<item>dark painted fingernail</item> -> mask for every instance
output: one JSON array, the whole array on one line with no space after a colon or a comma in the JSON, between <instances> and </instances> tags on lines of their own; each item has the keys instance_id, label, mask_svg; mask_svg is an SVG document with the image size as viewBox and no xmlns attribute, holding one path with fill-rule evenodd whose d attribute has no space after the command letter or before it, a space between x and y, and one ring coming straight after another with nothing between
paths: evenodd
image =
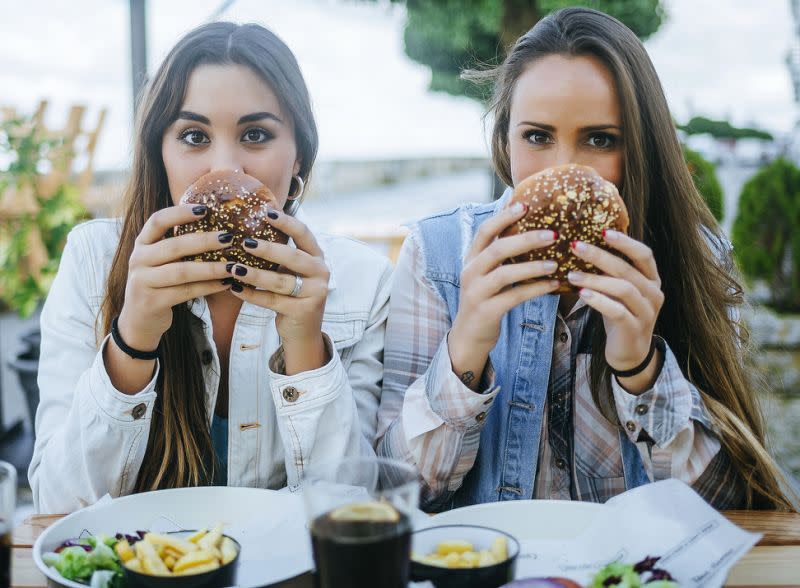
<instances>
[{"instance_id":1,"label":"dark painted fingernail","mask_svg":"<svg viewBox=\"0 0 800 588\"><path fill-rule=\"evenodd\" d=\"M235 264L235 262L228 262L225 267L226 268L226 272L230 273L232 269Z\"/></svg>"},{"instance_id":2,"label":"dark painted fingernail","mask_svg":"<svg viewBox=\"0 0 800 588\"><path fill-rule=\"evenodd\" d=\"M268 211L267 215L270 219L275 220L277 220L279 217L278 213L276 211L271 209L271 210Z\"/></svg>"},{"instance_id":3,"label":"dark painted fingernail","mask_svg":"<svg viewBox=\"0 0 800 588\"><path fill-rule=\"evenodd\" d=\"M255 239L248 237L244 239L244 246L247 248L253 249L257 248L258 244L258 243Z\"/></svg>"},{"instance_id":4,"label":"dark painted fingernail","mask_svg":"<svg viewBox=\"0 0 800 588\"><path fill-rule=\"evenodd\" d=\"M230 285L232 284L234 280L232 277L230 277L223 279L222 282L223 285Z\"/></svg>"},{"instance_id":5,"label":"dark painted fingernail","mask_svg":"<svg viewBox=\"0 0 800 588\"><path fill-rule=\"evenodd\" d=\"M192 208L192 213L198 216L206 215L207 211L207 206L203 205L197 205Z\"/></svg>"},{"instance_id":6,"label":"dark painted fingernail","mask_svg":"<svg viewBox=\"0 0 800 588\"><path fill-rule=\"evenodd\" d=\"M242 285L237 283L233 283L231 287L231 290L235 292L239 293L243 291L243 287Z\"/></svg>"},{"instance_id":7,"label":"dark painted fingernail","mask_svg":"<svg viewBox=\"0 0 800 588\"><path fill-rule=\"evenodd\" d=\"M245 276L247 273L247 268L243 266L236 266L235 270L235 274L239 276Z\"/></svg>"},{"instance_id":8,"label":"dark painted fingernail","mask_svg":"<svg viewBox=\"0 0 800 588\"><path fill-rule=\"evenodd\" d=\"M219 242L225 244L231 243L233 239L234 235L231 233L223 233L218 236L218 238Z\"/></svg>"}]
</instances>

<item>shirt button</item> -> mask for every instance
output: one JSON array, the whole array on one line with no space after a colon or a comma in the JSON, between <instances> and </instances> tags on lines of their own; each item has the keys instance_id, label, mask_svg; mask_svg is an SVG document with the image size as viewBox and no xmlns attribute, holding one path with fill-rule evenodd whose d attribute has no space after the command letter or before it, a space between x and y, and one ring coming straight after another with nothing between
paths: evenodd
<instances>
[{"instance_id":1,"label":"shirt button","mask_svg":"<svg viewBox=\"0 0 800 588\"><path fill-rule=\"evenodd\" d=\"M566 462L564 459L558 458L555 462L556 467L562 470L566 468Z\"/></svg>"},{"instance_id":2,"label":"shirt button","mask_svg":"<svg viewBox=\"0 0 800 588\"><path fill-rule=\"evenodd\" d=\"M635 410L636 414L640 415L644 415L648 413L649 408L647 405L641 404L637 406Z\"/></svg>"},{"instance_id":3,"label":"shirt button","mask_svg":"<svg viewBox=\"0 0 800 588\"><path fill-rule=\"evenodd\" d=\"M203 365L208 365L212 363L213 359L213 354L210 349L206 349L202 352L201 356L201 360Z\"/></svg>"},{"instance_id":4,"label":"shirt button","mask_svg":"<svg viewBox=\"0 0 800 588\"><path fill-rule=\"evenodd\" d=\"M636 423L633 421L628 421L625 426L626 426L627 430L634 433L637 427Z\"/></svg>"},{"instance_id":5,"label":"shirt button","mask_svg":"<svg viewBox=\"0 0 800 588\"><path fill-rule=\"evenodd\" d=\"M569 337L569 335L564 331L565 332L561 332L559 336L559 339L561 343L565 343L568 341Z\"/></svg>"},{"instance_id":6,"label":"shirt button","mask_svg":"<svg viewBox=\"0 0 800 588\"><path fill-rule=\"evenodd\" d=\"M486 412L480 412L475 418L478 423L479 423L485 420L486 416Z\"/></svg>"},{"instance_id":7,"label":"shirt button","mask_svg":"<svg viewBox=\"0 0 800 588\"><path fill-rule=\"evenodd\" d=\"M147 408L145 403L140 403L133 408L131 413L134 420L138 420L142 418L145 414Z\"/></svg>"},{"instance_id":8,"label":"shirt button","mask_svg":"<svg viewBox=\"0 0 800 588\"><path fill-rule=\"evenodd\" d=\"M489 405L493 402L493 398L489 398L483 402L483 405Z\"/></svg>"},{"instance_id":9,"label":"shirt button","mask_svg":"<svg viewBox=\"0 0 800 588\"><path fill-rule=\"evenodd\" d=\"M295 387L289 386L283 389L282 395L284 399L288 402L294 402L299 398L299 392Z\"/></svg>"}]
</instances>

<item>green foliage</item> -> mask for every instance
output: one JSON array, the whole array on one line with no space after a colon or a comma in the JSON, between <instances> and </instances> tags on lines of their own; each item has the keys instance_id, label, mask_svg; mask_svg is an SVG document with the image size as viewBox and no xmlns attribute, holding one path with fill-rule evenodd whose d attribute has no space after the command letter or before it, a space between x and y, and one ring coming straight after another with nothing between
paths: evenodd
<instances>
[{"instance_id":1,"label":"green foliage","mask_svg":"<svg viewBox=\"0 0 800 588\"><path fill-rule=\"evenodd\" d=\"M695 186L705 201L717 221L721 222L724 216L724 200L722 188L718 179L714 165L697 152L690 149L684 146L684 156Z\"/></svg>"},{"instance_id":2,"label":"green foliage","mask_svg":"<svg viewBox=\"0 0 800 588\"><path fill-rule=\"evenodd\" d=\"M800 169L790 162L782 158L774 161L757 172L743 187L739 202L739 209L732 233L735 253L744 274L749 280L764 280L771 289L770 305L781 311L800 312L800 233L797 229L800 225Z\"/></svg>"},{"instance_id":3,"label":"green foliage","mask_svg":"<svg viewBox=\"0 0 800 588\"><path fill-rule=\"evenodd\" d=\"M29 316L47 293L57 270L67 234L81 220L88 216L80 201L76 187L68 182L61 183L46 198L37 191L41 172L51 166L58 151L56 141L41 138L34 127L29 121L18 119L0 123L0 201L7 190L32 190L38 209L34 212L24 212L12 217L0 216L0 309L4 306L15 310L22 316ZM35 231L40 235L47 257L46 262L39 272L32 273L25 270L29 256L30 238Z\"/></svg>"},{"instance_id":4,"label":"green foliage","mask_svg":"<svg viewBox=\"0 0 800 588\"><path fill-rule=\"evenodd\" d=\"M734 127L727 121L714 120L703 117L694 117L685 125L678 125L678 128L689 134L709 134L716 138L723 139L730 139L734 140L738 139L751 138L767 140L773 140L773 136L769 133L765 131L751 128L740 128Z\"/></svg>"},{"instance_id":5,"label":"green foliage","mask_svg":"<svg viewBox=\"0 0 800 588\"><path fill-rule=\"evenodd\" d=\"M468 97L483 101L487 99L489 90L460 79L460 71L478 66L494 65L503 60L506 47L532 27L539 18L555 10L569 6L587 6L601 10L619 19L633 30L640 38L645 39L656 32L666 17L660 0L588 0L582 1L558 0L392 0L406 3L407 19L404 35L406 53L411 59L429 67L432 73L430 89Z\"/></svg>"}]
</instances>

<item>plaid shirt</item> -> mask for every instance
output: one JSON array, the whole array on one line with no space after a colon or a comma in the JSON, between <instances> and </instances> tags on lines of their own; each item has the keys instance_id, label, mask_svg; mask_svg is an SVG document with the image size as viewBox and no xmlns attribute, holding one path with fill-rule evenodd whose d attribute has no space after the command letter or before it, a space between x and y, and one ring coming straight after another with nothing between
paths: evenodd
<instances>
[{"instance_id":1,"label":"plaid shirt","mask_svg":"<svg viewBox=\"0 0 800 588\"><path fill-rule=\"evenodd\" d=\"M651 481L677 477L691 485L710 503L719 509L743 506L744 488L713 432L713 424L696 388L683 375L675 357L667 346L662 369L652 388L637 396L626 392L612 376L613 399L620 424L606 420L593 402L588 373L590 354L580 344L591 310L580 301L566 317L558 317L539 455L535 486L534 498L567 499L602 502L626 490L619 437L620 426L637 446ZM404 245L395 271L385 345L385 372L378 427L378 454L407 461L417 467L423 479L422 504L424 508L444 492L458 489L474 463L485 413L500 390L495 384L494 367L488 361L478 393L465 386L452 370L446 340L452 321L445 302L424 276L424 260L413 231Z\"/></svg>"}]
</instances>

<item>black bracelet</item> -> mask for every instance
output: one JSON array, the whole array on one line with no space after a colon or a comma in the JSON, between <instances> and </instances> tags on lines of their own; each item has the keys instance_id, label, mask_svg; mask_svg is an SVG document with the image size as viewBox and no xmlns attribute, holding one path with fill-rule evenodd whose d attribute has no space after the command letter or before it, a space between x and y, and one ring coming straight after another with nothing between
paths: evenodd
<instances>
[{"instance_id":1,"label":"black bracelet","mask_svg":"<svg viewBox=\"0 0 800 588\"><path fill-rule=\"evenodd\" d=\"M648 367L651 362L657 346L661 349L661 345L657 344L655 335L651 339L651 345L648 353L645 359L637 366L628 370L617 370L610 366L609 367L612 374L618 378L627 378L635 376L641 373Z\"/></svg>"},{"instance_id":2,"label":"black bracelet","mask_svg":"<svg viewBox=\"0 0 800 588\"><path fill-rule=\"evenodd\" d=\"M160 344L154 351L141 351L128 346L124 341L118 329L118 317L115 317L112 322L111 327L111 334L114 341L121 351L132 358L140 360L153 360L158 359L160 351Z\"/></svg>"}]
</instances>

